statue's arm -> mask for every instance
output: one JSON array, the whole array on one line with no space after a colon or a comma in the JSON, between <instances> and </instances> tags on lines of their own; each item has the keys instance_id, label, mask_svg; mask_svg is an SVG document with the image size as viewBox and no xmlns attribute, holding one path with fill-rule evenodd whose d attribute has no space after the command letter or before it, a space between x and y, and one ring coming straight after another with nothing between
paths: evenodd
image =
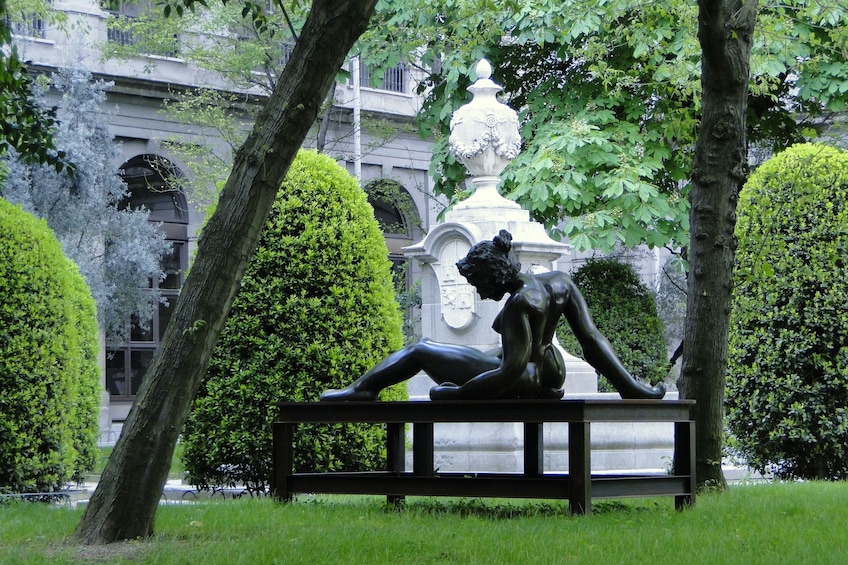
<instances>
[{"instance_id":1,"label":"statue's arm","mask_svg":"<svg viewBox=\"0 0 848 565\"><path fill-rule=\"evenodd\" d=\"M471 398L478 399L496 398L517 384L526 370L531 356L532 338L530 319L526 308L519 301L515 301L501 313L501 333L502 337L501 362L497 368L482 373L458 387L442 386L434 387L430 392L431 400Z\"/></svg>"},{"instance_id":2,"label":"statue's arm","mask_svg":"<svg viewBox=\"0 0 848 565\"><path fill-rule=\"evenodd\" d=\"M592 320L586 303L576 286L569 278L570 292L569 301L565 311L566 318L582 348L585 360L610 381L623 398L662 398L665 393L665 387L662 383L652 386L643 383L634 378L623 365L616 355L610 343L597 328Z\"/></svg>"},{"instance_id":3,"label":"statue's arm","mask_svg":"<svg viewBox=\"0 0 848 565\"><path fill-rule=\"evenodd\" d=\"M598 329L592 319L584 298L575 284L568 278L568 291L569 299L565 312L566 319L581 347L585 358L593 367L606 376L610 368L616 372L625 371L615 355L609 342Z\"/></svg>"}]
</instances>

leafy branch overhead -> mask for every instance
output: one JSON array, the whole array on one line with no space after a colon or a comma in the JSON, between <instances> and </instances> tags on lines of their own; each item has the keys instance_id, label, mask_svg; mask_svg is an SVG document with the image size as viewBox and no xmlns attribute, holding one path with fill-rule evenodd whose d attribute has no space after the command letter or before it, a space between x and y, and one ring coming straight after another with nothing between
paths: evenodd
<instances>
[{"instance_id":1,"label":"leafy branch overhead","mask_svg":"<svg viewBox=\"0 0 848 565\"><path fill-rule=\"evenodd\" d=\"M255 29L261 33L268 33L270 37L274 36L275 31L273 27L269 25L267 14L268 1L261 3L248 0L242 0L239 4L243 5L241 12L242 18L249 18L253 23ZM198 6L209 7L207 0L164 0L162 7L164 16L167 18L174 14L180 17L184 16L187 8L190 12L194 12ZM282 0L273 0L272 4L285 14L286 8ZM220 0L220 4L227 5L230 0ZM292 4L300 4L297 1Z\"/></svg>"},{"instance_id":2,"label":"leafy branch overhead","mask_svg":"<svg viewBox=\"0 0 848 565\"><path fill-rule=\"evenodd\" d=\"M26 66L19 58L16 47L12 44L11 15L6 0L0 0L0 46L2 50L0 57L0 155L16 152L22 161L29 164L37 163L50 165L58 172L65 171L72 176L76 167L67 161L65 152L56 149L53 140L53 134L58 124L56 107L43 107L31 96L32 79Z\"/></svg>"},{"instance_id":3,"label":"leafy branch overhead","mask_svg":"<svg viewBox=\"0 0 848 565\"><path fill-rule=\"evenodd\" d=\"M428 98L417 119L420 134L436 138L431 168L436 193L455 200L463 195L466 170L447 153L448 124L453 111L469 99L467 91L477 59L488 57L495 67L495 80L504 86L504 100L520 112L523 154L505 171L501 191L522 204L557 237L568 237L577 248L609 249L619 244L680 247L689 241L689 178L701 107L700 50L697 39L697 5L680 0L654 5L621 0L599 3L587 0L502 2L436 0L423 5L402 0L383 0L371 26L355 48L375 77L401 62L418 67L425 77L417 89ZM769 0L761 5L751 64L752 72L748 111L748 138L753 156L764 155L810 137L835 137L833 116L848 104L847 9L818 0L803 0L790 6ZM166 14L198 11L191 26L217 23L210 13L244 21L235 36L239 50L183 45L183 57L220 74L238 88L270 90L279 75L286 45L294 44L306 10L300 2L165 1ZM165 32L161 18L133 21L138 39L173 43L174 31ZM198 7L208 7L201 18Z\"/></svg>"},{"instance_id":4,"label":"leafy branch overhead","mask_svg":"<svg viewBox=\"0 0 848 565\"><path fill-rule=\"evenodd\" d=\"M520 112L523 153L506 171L501 190L521 203L539 220L579 248L611 248L617 243L679 246L688 243L688 182L701 109L701 56L697 36L697 4L690 2L638 3L631 0L504 1L496 3L483 0L463 2L440 0L421 5L396 0L384 2L363 42L385 46L410 63L419 62L429 78L419 88L429 96L419 122L422 133L437 137L432 169L437 192L453 198L462 193L466 172L447 152L448 122L453 111L470 98L465 90L477 59L488 57L496 70L493 79L504 87L504 100ZM833 135L833 114L845 109L848 97L848 8L838 3L808 0L788 4L768 0L761 2L751 59L752 77L748 108L748 137L751 148L767 154L808 137Z\"/></svg>"}]
</instances>

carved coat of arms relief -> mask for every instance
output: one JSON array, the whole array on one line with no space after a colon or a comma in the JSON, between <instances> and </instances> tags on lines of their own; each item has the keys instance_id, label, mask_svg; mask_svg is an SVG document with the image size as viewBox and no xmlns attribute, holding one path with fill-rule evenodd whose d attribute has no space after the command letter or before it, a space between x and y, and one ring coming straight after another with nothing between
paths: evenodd
<instances>
[{"instance_id":1,"label":"carved coat of arms relief","mask_svg":"<svg viewBox=\"0 0 848 565\"><path fill-rule=\"evenodd\" d=\"M473 321L476 310L476 292L473 286L467 283L466 279L459 273L455 263L466 255L470 248L470 244L461 239L452 239L443 246L439 255L439 262L433 266L439 282L442 318L449 327L457 330L465 328Z\"/></svg>"}]
</instances>

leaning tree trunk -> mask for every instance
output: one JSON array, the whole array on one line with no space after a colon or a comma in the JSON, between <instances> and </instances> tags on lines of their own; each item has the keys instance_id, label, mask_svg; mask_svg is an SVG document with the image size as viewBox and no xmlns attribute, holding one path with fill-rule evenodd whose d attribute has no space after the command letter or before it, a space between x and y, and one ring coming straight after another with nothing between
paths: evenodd
<instances>
[{"instance_id":1,"label":"leaning tree trunk","mask_svg":"<svg viewBox=\"0 0 848 565\"><path fill-rule=\"evenodd\" d=\"M756 0L699 0L699 39L702 50L702 115L692 171L692 187L690 195L690 230L688 294L682 371L680 381L681 397L696 400L696 483L724 489L726 485L721 466L723 450L723 413L729 317L736 240L734 234L737 197L747 175L746 120L750 50L756 18Z\"/></svg>"},{"instance_id":2,"label":"leaning tree trunk","mask_svg":"<svg viewBox=\"0 0 848 565\"><path fill-rule=\"evenodd\" d=\"M377 0L315 0L291 58L246 142L236 154L233 166L217 207L198 242L198 251L161 345L154 357L122 433L74 535L86 543L104 543L151 536L155 513L167 476L176 443L243 274L280 185L350 48L366 27Z\"/></svg>"}]
</instances>

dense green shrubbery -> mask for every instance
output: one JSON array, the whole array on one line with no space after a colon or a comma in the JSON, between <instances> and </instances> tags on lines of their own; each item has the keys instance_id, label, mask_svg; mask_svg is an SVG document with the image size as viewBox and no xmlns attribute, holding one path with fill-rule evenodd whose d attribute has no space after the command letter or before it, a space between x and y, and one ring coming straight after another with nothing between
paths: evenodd
<instances>
[{"instance_id":1,"label":"dense green shrubbery","mask_svg":"<svg viewBox=\"0 0 848 565\"><path fill-rule=\"evenodd\" d=\"M829 479L848 479L848 257L848 152L817 144L803 144L792 147L763 164L748 181L740 197L736 233L739 240L730 333L727 397L727 422L732 435L731 444L756 469L763 470L772 465L780 476Z\"/></svg>"},{"instance_id":2,"label":"dense green shrubbery","mask_svg":"<svg viewBox=\"0 0 848 565\"><path fill-rule=\"evenodd\" d=\"M0 492L37 492L54 490L93 467L95 460L99 399L98 330L95 305L89 290L74 264L64 256L59 243L45 223L0 198L0 392Z\"/></svg>"},{"instance_id":3,"label":"dense green shrubbery","mask_svg":"<svg viewBox=\"0 0 848 565\"><path fill-rule=\"evenodd\" d=\"M642 282L632 266L613 259L591 259L572 274L573 280L583 294L596 325L610 342L623 364L633 376L651 384L663 382L668 372L663 324L657 313L655 297ZM557 335L563 347L575 356L582 357L582 349L564 319L558 327ZM615 391L604 377L599 380L599 391Z\"/></svg>"},{"instance_id":4,"label":"dense green shrubbery","mask_svg":"<svg viewBox=\"0 0 848 565\"><path fill-rule=\"evenodd\" d=\"M324 389L346 385L389 353L402 346L401 318L395 298L384 239L365 196L355 179L329 157L303 150L294 162L282 186L256 252L249 265L213 357L213 360L184 432L184 460L191 483L203 487L243 484L250 489L261 489L269 483L271 471L271 425L276 415L275 404L281 401L315 401ZM357 470L378 465L384 456L384 431L376 426L310 427L302 426L295 447L295 468ZM401 398L404 389L398 388L385 398Z\"/></svg>"}]
</instances>

